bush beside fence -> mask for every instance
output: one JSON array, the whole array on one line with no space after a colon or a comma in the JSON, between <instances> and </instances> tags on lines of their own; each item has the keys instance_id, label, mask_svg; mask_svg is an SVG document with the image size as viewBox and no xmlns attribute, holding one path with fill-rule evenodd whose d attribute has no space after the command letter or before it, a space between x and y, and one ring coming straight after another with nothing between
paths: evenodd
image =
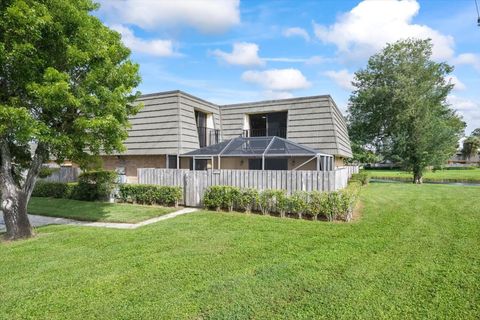
<instances>
[{"instance_id":1,"label":"bush beside fence","mask_svg":"<svg viewBox=\"0 0 480 320\"><path fill-rule=\"evenodd\" d=\"M362 181L350 183L345 190L329 192L310 191L312 192L300 191L288 196L284 190L266 190L259 192L253 189L242 189L230 186L212 186L206 189L203 201L206 208L218 210L223 209L229 211L237 210L246 212L250 212L255 209L265 215L276 214L282 217L291 216L295 216L301 219L307 217L313 220L317 220L320 217L330 221L338 220L349 221L352 219L353 211L356 205L360 188Z\"/></svg>"},{"instance_id":2,"label":"bush beside fence","mask_svg":"<svg viewBox=\"0 0 480 320\"><path fill-rule=\"evenodd\" d=\"M176 208L179 202L182 198L182 187L167 186L149 185L127 184L123 184L119 186L119 198L124 202L129 202L141 204L147 204L151 205L154 204L170 206L174 205Z\"/></svg>"}]
</instances>

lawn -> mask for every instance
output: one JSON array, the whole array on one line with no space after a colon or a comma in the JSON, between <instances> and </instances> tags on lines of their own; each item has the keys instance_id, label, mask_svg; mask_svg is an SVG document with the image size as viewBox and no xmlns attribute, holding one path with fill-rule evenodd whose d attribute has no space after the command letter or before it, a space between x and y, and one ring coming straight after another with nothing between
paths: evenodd
<instances>
[{"instance_id":1,"label":"lawn","mask_svg":"<svg viewBox=\"0 0 480 320\"><path fill-rule=\"evenodd\" d=\"M51 226L39 228L39 237L24 241L0 244L0 268L2 275L0 313L7 319L250 319L324 319L341 318L370 319L376 318L395 319L433 318L480 319L480 226L480 188L439 185L385 184L370 184L362 192L363 210L362 217L354 223L329 223L230 213L199 212L179 217L134 230L119 230L66 226Z\"/></svg>"},{"instance_id":2,"label":"lawn","mask_svg":"<svg viewBox=\"0 0 480 320\"><path fill-rule=\"evenodd\" d=\"M89 221L114 222L131 223L135 223L172 212L179 209L174 208L157 206L150 206L126 204L82 201L66 199L45 198L39 197L32 197L28 207L28 213L47 216L70 218L78 220Z\"/></svg>"},{"instance_id":3,"label":"lawn","mask_svg":"<svg viewBox=\"0 0 480 320\"><path fill-rule=\"evenodd\" d=\"M424 176L424 181L429 182L439 182L443 181L448 182L469 182L480 183L480 167L479 169L467 170L438 170L434 172L432 171L426 172ZM366 170L372 178L376 178L397 179L401 180L405 179L409 181L413 179L412 173L403 171L391 170Z\"/></svg>"}]
</instances>

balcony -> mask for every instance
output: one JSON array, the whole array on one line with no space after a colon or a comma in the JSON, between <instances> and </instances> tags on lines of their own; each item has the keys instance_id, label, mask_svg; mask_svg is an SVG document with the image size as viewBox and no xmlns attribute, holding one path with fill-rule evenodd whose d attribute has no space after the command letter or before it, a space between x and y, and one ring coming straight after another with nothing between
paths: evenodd
<instances>
[{"instance_id":1,"label":"balcony","mask_svg":"<svg viewBox=\"0 0 480 320\"><path fill-rule=\"evenodd\" d=\"M197 127L198 134L199 140L199 144L200 148L219 143L220 141L220 130L216 129L209 128L203 127Z\"/></svg>"},{"instance_id":2,"label":"balcony","mask_svg":"<svg viewBox=\"0 0 480 320\"><path fill-rule=\"evenodd\" d=\"M252 137L271 136L275 136L283 138L286 138L287 134L287 128L285 127L281 127L279 128L270 128L266 129L266 128L255 129L243 130L243 137Z\"/></svg>"}]
</instances>

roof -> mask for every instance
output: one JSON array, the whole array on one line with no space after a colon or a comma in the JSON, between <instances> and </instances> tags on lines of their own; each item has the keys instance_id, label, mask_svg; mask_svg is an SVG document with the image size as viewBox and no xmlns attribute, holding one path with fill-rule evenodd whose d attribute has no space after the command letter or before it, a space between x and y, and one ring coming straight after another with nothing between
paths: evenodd
<instances>
[{"instance_id":1,"label":"roof","mask_svg":"<svg viewBox=\"0 0 480 320\"><path fill-rule=\"evenodd\" d=\"M315 150L286 139L275 136L267 136L263 137L239 137L216 144L202 148L184 154L181 156L194 157L209 157L213 156L232 157L243 157L247 156L252 157L261 157L298 156L315 156L319 155L326 156L331 156L331 155L320 153Z\"/></svg>"}]
</instances>

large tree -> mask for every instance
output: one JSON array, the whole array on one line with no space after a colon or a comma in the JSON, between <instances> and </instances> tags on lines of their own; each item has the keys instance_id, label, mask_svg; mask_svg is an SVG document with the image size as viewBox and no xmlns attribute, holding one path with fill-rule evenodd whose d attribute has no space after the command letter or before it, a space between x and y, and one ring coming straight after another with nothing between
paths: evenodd
<instances>
[{"instance_id":1,"label":"large tree","mask_svg":"<svg viewBox=\"0 0 480 320\"><path fill-rule=\"evenodd\" d=\"M369 59L367 67L355 73L353 84L356 88L349 100L349 131L351 140L367 149L373 149L385 158L402 164L406 170L413 171L413 183L421 183L424 170L429 166L442 164L455 152L457 143L463 133L465 125L446 101L447 97L454 85L446 80L453 68L445 63L439 63L431 60L432 45L430 40L407 39L388 45L379 53L374 55Z\"/></svg>"},{"instance_id":2,"label":"large tree","mask_svg":"<svg viewBox=\"0 0 480 320\"><path fill-rule=\"evenodd\" d=\"M132 94L132 90L139 84L138 66L129 60L130 51L122 44L119 34L109 29L90 13L98 7L90 0L1 0L0 6L0 178L1 206L9 240L33 236L26 209L42 164L51 158L59 162L67 158L83 165L87 163L102 150L107 153L124 148L122 142L127 135L128 116L134 114L138 108L132 104L138 93Z\"/></svg>"},{"instance_id":3,"label":"large tree","mask_svg":"<svg viewBox=\"0 0 480 320\"><path fill-rule=\"evenodd\" d=\"M480 147L480 137L472 134L472 135L468 137L463 141L462 154L465 159L466 160L470 160L474 157L478 155Z\"/></svg>"}]
</instances>

